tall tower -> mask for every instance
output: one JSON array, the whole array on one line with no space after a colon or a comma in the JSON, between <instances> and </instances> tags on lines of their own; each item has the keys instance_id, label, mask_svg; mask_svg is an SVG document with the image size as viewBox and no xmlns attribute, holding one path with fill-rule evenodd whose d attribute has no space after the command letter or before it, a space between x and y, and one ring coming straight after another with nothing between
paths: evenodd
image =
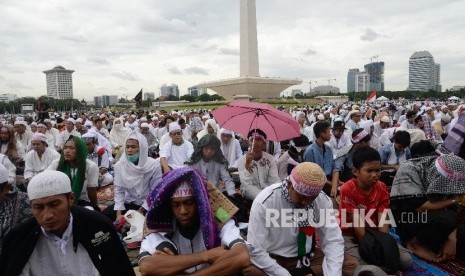
<instances>
[{"instance_id":1,"label":"tall tower","mask_svg":"<svg viewBox=\"0 0 465 276\"><path fill-rule=\"evenodd\" d=\"M256 9L256 0L241 0L240 5L240 77L259 77L259 68L258 51L257 32Z\"/></svg>"},{"instance_id":2,"label":"tall tower","mask_svg":"<svg viewBox=\"0 0 465 276\"><path fill-rule=\"evenodd\" d=\"M57 99L73 99L73 93L72 74L75 70L68 70L61 66L57 66L52 69L44 71L42 72L46 74L47 96Z\"/></svg>"},{"instance_id":3,"label":"tall tower","mask_svg":"<svg viewBox=\"0 0 465 276\"><path fill-rule=\"evenodd\" d=\"M409 90L427 91L430 90L441 91L440 80L440 66L434 62L433 56L427 51L414 52L409 60Z\"/></svg>"}]
</instances>

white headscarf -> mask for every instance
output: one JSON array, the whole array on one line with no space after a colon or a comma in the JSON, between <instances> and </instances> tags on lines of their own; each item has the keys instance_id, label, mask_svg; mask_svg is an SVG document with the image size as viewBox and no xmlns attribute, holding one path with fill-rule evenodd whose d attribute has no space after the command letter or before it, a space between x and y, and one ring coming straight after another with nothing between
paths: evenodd
<instances>
[{"instance_id":1,"label":"white headscarf","mask_svg":"<svg viewBox=\"0 0 465 276\"><path fill-rule=\"evenodd\" d=\"M110 132L109 140L110 139L111 144L121 145L121 146L125 144L126 138L131 132L132 131L128 128L124 126L124 121L122 118L118 118L114 120L113 128ZM121 124L115 124L118 120Z\"/></svg>"},{"instance_id":2,"label":"white headscarf","mask_svg":"<svg viewBox=\"0 0 465 276\"><path fill-rule=\"evenodd\" d=\"M220 132L220 136L222 134L228 134L232 136L231 140L229 141L229 145L225 146L223 142L222 142L220 137L221 145L221 149L224 155L228 162L229 166L233 166L236 161L236 150L237 144L235 140L234 133L235 132L222 128Z\"/></svg>"},{"instance_id":3,"label":"white headscarf","mask_svg":"<svg viewBox=\"0 0 465 276\"><path fill-rule=\"evenodd\" d=\"M214 119L207 119L209 120L205 121L204 127L201 131L197 133L197 138L200 140L204 135L208 134L208 125L212 126L214 130L214 134L220 139L220 131L218 125Z\"/></svg>"},{"instance_id":4,"label":"white headscarf","mask_svg":"<svg viewBox=\"0 0 465 276\"><path fill-rule=\"evenodd\" d=\"M148 157L148 144L146 138L140 133L136 131L132 131L125 140L124 144L124 148L126 148L126 141L130 139L138 140L139 146L139 160L137 165L131 162L127 159L126 150L122 155L118 163L116 164L119 168L115 170L115 179L119 178L122 181L115 181L115 185L117 185L128 188L136 188L137 192L140 193L145 189L145 185L140 185L144 179L144 175L148 172L152 172L156 170L157 160Z\"/></svg>"}]
</instances>

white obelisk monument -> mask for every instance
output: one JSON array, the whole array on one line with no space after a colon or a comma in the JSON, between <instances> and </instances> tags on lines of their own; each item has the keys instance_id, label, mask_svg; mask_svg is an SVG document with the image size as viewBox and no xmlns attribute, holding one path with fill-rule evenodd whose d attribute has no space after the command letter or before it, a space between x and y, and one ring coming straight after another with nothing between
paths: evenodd
<instances>
[{"instance_id":1,"label":"white obelisk monument","mask_svg":"<svg viewBox=\"0 0 465 276\"><path fill-rule=\"evenodd\" d=\"M261 78L259 72L258 48L257 35L256 6L256 0L240 0L240 74L239 78L235 78L203 83L198 86L208 88L213 90L228 100L241 96L249 96L255 98L268 98L279 97L280 92L293 85L299 84L303 81L296 79L268 78L269 77Z\"/></svg>"},{"instance_id":2,"label":"white obelisk monument","mask_svg":"<svg viewBox=\"0 0 465 276\"><path fill-rule=\"evenodd\" d=\"M257 32L256 9L256 0L240 0L240 77L259 77L259 68L258 51Z\"/></svg>"}]
</instances>

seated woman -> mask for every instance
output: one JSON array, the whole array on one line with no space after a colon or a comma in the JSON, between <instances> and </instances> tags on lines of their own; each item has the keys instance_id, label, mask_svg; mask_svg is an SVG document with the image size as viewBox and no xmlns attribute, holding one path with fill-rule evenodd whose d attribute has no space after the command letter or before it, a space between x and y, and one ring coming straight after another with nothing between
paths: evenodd
<instances>
[{"instance_id":1,"label":"seated woman","mask_svg":"<svg viewBox=\"0 0 465 276\"><path fill-rule=\"evenodd\" d=\"M453 260L457 258L465 260L465 225L458 224L456 205L465 194L465 161L456 155L443 155L438 157L434 156L426 156L410 160L401 165L393 181L391 192L391 207L397 226L397 230L402 242L416 255L430 261L439 262Z\"/></svg>"}]
</instances>

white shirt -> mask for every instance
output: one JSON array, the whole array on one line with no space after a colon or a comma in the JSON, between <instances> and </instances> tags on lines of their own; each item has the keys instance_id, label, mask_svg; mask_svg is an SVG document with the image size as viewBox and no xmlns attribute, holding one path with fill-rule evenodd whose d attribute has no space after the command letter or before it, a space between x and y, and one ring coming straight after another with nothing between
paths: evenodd
<instances>
[{"instance_id":1,"label":"white shirt","mask_svg":"<svg viewBox=\"0 0 465 276\"><path fill-rule=\"evenodd\" d=\"M58 146L63 147L64 145L71 135L79 137L81 137L81 134L75 130L74 131L74 128L72 132L69 132L65 129L64 131L60 133L59 141Z\"/></svg>"},{"instance_id":2,"label":"white shirt","mask_svg":"<svg viewBox=\"0 0 465 276\"><path fill-rule=\"evenodd\" d=\"M16 182L16 168L15 166L9 159L6 155L0 153L0 162L8 171L8 175L9 175L8 179L8 183L14 185Z\"/></svg>"},{"instance_id":3,"label":"white shirt","mask_svg":"<svg viewBox=\"0 0 465 276\"><path fill-rule=\"evenodd\" d=\"M178 146L177 145L173 145L172 141L167 142L161 150L160 153L160 157L166 158L168 165L173 169L183 167L185 161L192 156L193 151L194 151L192 143L186 140L184 140L182 144Z\"/></svg>"},{"instance_id":4,"label":"white shirt","mask_svg":"<svg viewBox=\"0 0 465 276\"><path fill-rule=\"evenodd\" d=\"M39 237L36 245L28 261L24 267L20 275L24 276L45 275L62 275L79 276L83 275L96 276L100 275L93 263L86 249L78 242L76 253L73 249L73 243L72 224L73 218L70 214L70 221L61 239L53 234L46 233L42 228L42 232Z\"/></svg>"},{"instance_id":5,"label":"white shirt","mask_svg":"<svg viewBox=\"0 0 465 276\"><path fill-rule=\"evenodd\" d=\"M99 172L98 168L96 164L90 160L86 159L86 167L85 178L82 189L81 194L79 198L81 200L89 201L90 203L90 200L88 196L87 189L89 187L93 188L97 188L98 186L98 180ZM46 170L57 170L59 161L59 159L55 160L54 160ZM71 173L72 177L77 171L77 169L75 169L71 168Z\"/></svg>"},{"instance_id":6,"label":"white shirt","mask_svg":"<svg viewBox=\"0 0 465 276\"><path fill-rule=\"evenodd\" d=\"M340 150L352 144L352 143L348 135L344 132L340 138L336 138L332 132L330 141L324 143L327 145L330 147L331 147L333 153L333 157L336 158Z\"/></svg>"},{"instance_id":7,"label":"white shirt","mask_svg":"<svg viewBox=\"0 0 465 276\"><path fill-rule=\"evenodd\" d=\"M37 174L47 169L48 166L54 161L60 159L60 154L55 150L47 147L41 157L39 157L36 151L32 150L27 153L25 157L25 163L24 178L26 179L31 178Z\"/></svg>"},{"instance_id":8,"label":"white shirt","mask_svg":"<svg viewBox=\"0 0 465 276\"><path fill-rule=\"evenodd\" d=\"M252 259L254 265L261 269L264 267L273 272L267 275L286 275L285 270L269 257L269 253L289 258L298 256L297 237L299 231L298 227L281 227L271 224L267 227L267 210L277 210L280 214L285 213L286 217L292 218L294 207L283 197L281 189L281 182L265 188L255 199L251 208L248 230L247 240L257 251L261 252L260 257ZM344 240L340 229L337 223L334 213L329 213L329 218L336 222L331 224L323 223L323 226L317 228L316 231L321 243L321 249L325 255L322 266L324 275L342 275L342 266L344 258ZM314 201L316 210L333 210L333 205L330 199L322 191ZM312 238L307 236L306 243L306 252L310 253L312 242ZM281 216L277 221L281 224Z\"/></svg>"}]
</instances>

